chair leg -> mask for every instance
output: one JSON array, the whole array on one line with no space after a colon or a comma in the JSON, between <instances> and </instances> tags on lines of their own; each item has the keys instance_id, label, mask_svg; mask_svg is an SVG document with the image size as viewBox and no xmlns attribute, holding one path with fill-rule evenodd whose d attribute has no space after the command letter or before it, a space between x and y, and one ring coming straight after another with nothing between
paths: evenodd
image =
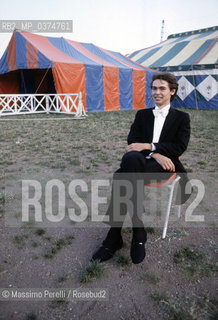
<instances>
[{"instance_id":1,"label":"chair leg","mask_svg":"<svg viewBox=\"0 0 218 320\"><path fill-rule=\"evenodd\" d=\"M165 218L163 231L162 234L162 239L165 239L167 231L168 224L170 212L172 204L173 195L175 186L177 184L180 179L179 175L172 183L172 184L167 187L171 190L170 191L168 202ZM178 208L178 217L180 217L181 209L181 205L179 205Z\"/></svg>"},{"instance_id":2,"label":"chair leg","mask_svg":"<svg viewBox=\"0 0 218 320\"><path fill-rule=\"evenodd\" d=\"M170 194L169 196L167 208L165 218L163 231L162 235L162 239L163 239L167 236L166 235L168 224L170 211L172 203L173 193L174 189L174 185L170 186Z\"/></svg>"}]
</instances>

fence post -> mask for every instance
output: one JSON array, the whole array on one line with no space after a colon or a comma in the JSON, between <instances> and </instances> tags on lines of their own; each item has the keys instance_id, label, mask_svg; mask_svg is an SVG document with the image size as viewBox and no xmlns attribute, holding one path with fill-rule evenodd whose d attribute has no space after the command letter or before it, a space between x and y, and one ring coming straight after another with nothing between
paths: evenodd
<instances>
[{"instance_id":1,"label":"fence post","mask_svg":"<svg viewBox=\"0 0 218 320\"><path fill-rule=\"evenodd\" d=\"M86 113L83 105L82 98L82 92L79 93L79 98L78 107L76 115L78 117L82 116L86 116Z\"/></svg>"},{"instance_id":2,"label":"fence post","mask_svg":"<svg viewBox=\"0 0 218 320\"><path fill-rule=\"evenodd\" d=\"M49 114L49 105L48 96L46 93L46 113Z\"/></svg>"}]
</instances>

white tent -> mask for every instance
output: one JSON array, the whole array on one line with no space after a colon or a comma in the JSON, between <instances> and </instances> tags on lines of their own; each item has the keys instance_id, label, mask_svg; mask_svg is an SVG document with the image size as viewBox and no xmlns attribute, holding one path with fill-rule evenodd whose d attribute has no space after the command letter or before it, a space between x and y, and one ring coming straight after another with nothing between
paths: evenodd
<instances>
[{"instance_id":1,"label":"white tent","mask_svg":"<svg viewBox=\"0 0 218 320\"><path fill-rule=\"evenodd\" d=\"M179 83L179 88L176 99L173 104L177 107L208 109L218 109L218 26L214 27L177 34L170 35L166 40L154 46L137 51L129 55L132 60L143 65L144 66L161 71L168 71L175 74Z\"/></svg>"}]
</instances>

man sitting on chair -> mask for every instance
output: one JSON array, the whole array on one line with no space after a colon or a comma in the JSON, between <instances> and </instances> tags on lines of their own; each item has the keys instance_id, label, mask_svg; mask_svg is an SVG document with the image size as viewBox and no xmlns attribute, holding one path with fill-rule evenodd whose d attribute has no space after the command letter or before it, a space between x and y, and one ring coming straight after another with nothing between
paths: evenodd
<instances>
[{"instance_id":1,"label":"man sitting on chair","mask_svg":"<svg viewBox=\"0 0 218 320\"><path fill-rule=\"evenodd\" d=\"M181 175L180 194L180 203L184 203L188 197L184 192L187 177L186 172L179 158L186 149L190 138L190 119L188 114L171 107L170 102L174 100L178 88L178 84L174 75L169 73L157 73L153 75L151 85L153 99L155 103L155 108L139 110L131 127L128 137L128 145L120 165L114 176L114 182L119 174L124 173L131 173L136 176L145 173L156 178L158 173L163 173L167 174L175 172ZM116 223L116 221L111 222L111 218L116 210L113 204L114 198L112 194L112 198L107 213L110 218L110 223L111 227L102 245L93 256L91 260L98 260L102 262L111 258L117 250L123 246L123 242L121 234L122 225ZM130 253L132 261L135 264L142 262L145 256L145 243L147 239L146 231L143 225L133 225L133 234ZM135 219L136 211L131 219ZM145 183L149 183L148 179ZM136 205L133 209L136 210Z\"/></svg>"}]
</instances>

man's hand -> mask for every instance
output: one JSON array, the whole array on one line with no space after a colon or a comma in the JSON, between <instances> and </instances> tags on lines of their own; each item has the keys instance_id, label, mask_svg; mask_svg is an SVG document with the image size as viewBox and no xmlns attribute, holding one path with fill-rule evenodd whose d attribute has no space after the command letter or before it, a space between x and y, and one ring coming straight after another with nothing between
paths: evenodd
<instances>
[{"instance_id":1,"label":"man's hand","mask_svg":"<svg viewBox=\"0 0 218 320\"><path fill-rule=\"evenodd\" d=\"M169 158L158 153L154 153L150 156L153 158L160 164L163 169L171 172L175 172L175 167L173 163L170 158Z\"/></svg>"},{"instance_id":2,"label":"man's hand","mask_svg":"<svg viewBox=\"0 0 218 320\"><path fill-rule=\"evenodd\" d=\"M135 151L142 152L140 151L147 150L151 150L152 148L150 143L133 143L129 145L128 145L126 149L126 152Z\"/></svg>"}]
</instances>

